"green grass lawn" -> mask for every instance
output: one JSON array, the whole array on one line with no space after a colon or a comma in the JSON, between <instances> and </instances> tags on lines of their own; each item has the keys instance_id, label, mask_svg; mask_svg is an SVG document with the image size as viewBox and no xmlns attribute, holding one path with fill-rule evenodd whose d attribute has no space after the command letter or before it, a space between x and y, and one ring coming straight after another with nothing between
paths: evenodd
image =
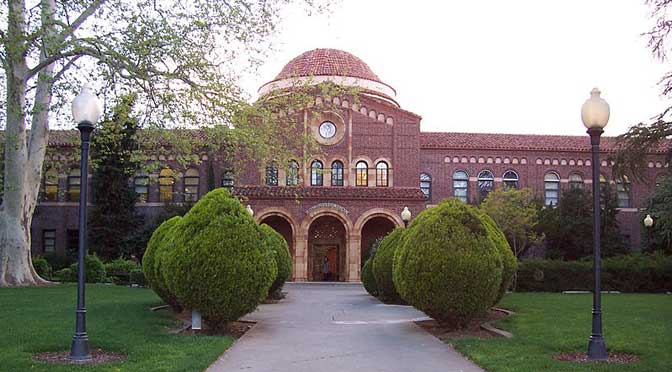
<instances>
[{"instance_id":1,"label":"green grass lawn","mask_svg":"<svg viewBox=\"0 0 672 372\"><path fill-rule=\"evenodd\" d=\"M500 306L515 311L516 315L504 319L498 323L498 327L513 333L514 339L497 338L485 340L466 339L450 342L461 352L490 372L527 371L654 371L658 372L672 371L672 296L648 294L603 294L603 324L605 339L609 351L633 353L641 357L641 362L624 365L598 363L582 364L556 361L550 356L558 352L586 351L591 328L592 296L543 293L514 293L506 296Z\"/></svg>"},{"instance_id":2,"label":"green grass lawn","mask_svg":"<svg viewBox=\"0 0 672 372\"><path fill-rule=\"evenodd\" d=\"M218 357L234 340L230 337L176 335L168 334L167 329L176 328L179 323L166 311L150 312L149 307L160 305L161 301L151 290L107 285L88 285L86 291L87 299L87 328L91 347L128 354L128 361L96 366L65 366L33 361L32 354L37 352L69 350L74 329L76 298L76 285L60 285L46 288L0 288L0 371L155 371L202 371Z\"/></svg>"}]
</instances>

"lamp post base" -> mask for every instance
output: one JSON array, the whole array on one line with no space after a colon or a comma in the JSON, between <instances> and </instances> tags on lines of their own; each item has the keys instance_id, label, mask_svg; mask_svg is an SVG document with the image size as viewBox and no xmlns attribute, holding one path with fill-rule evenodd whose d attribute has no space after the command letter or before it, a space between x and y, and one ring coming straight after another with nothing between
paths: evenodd
<instances>
[{"instance_id":1,"label":"lamp post base","mask_svg":"<svg viewBox=\"0 0 672 372\"><path fill-rule=\"evenodd\" d=\"M87 361L91 359L88 336L84 333L85 334L74 334L71 348L71 352L69 358L74 361Z\"/></svg>"},{"instance_id":2,"label":"lamp post base","mask_svg":"<svg viewBox=\"0 0 672 372\"><path fill-rule=\"evenodd\" d=\"M591 336L589 340L587 357L589 361L604 361L608 359L608 354L606 348L606 344L602 336Z\"/></svg>"}]
</instances>

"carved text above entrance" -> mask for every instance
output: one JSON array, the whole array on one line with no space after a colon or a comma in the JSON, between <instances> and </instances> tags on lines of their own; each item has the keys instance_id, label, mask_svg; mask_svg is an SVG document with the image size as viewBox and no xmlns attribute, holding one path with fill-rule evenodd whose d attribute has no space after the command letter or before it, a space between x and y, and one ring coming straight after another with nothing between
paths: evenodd
<instances>
[{"instance_id":1,"label":"carved text above entrance","mask_svg":"<svg viewBox=\"0 0 672 372\"><path fill-rule=\"evenodd\" d=\"M306 210L306 214L311 214L313 211L324 208L337 210L337 211L341 212L346 215L349 215L349 211L344 207L338 204L332 203L319 203Z\"/></svg>"}]
</instances>

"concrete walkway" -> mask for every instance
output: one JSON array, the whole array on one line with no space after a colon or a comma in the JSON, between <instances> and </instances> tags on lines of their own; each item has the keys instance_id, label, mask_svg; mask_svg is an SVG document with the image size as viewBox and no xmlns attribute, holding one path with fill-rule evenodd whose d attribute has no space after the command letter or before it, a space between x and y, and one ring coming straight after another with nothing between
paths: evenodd
<instances>
[{"instance_id":1,"label":"concrete walkway","mask_svg":"<svg viewBox=\"0 0 672 372\"><path fill-rule=\"evenodd\" d=\"M207 371L295 372L423 372L427 371L466 372L484 371L447 345L415 325L412 320L425 318L424 314L408 306L384 305L366 293L360 284L296 284L290 283L285 286L288 298L277 304L264 305L244 319L258 321L257 325L249 331L215 362Z\"/></svg>"}]
</instances>

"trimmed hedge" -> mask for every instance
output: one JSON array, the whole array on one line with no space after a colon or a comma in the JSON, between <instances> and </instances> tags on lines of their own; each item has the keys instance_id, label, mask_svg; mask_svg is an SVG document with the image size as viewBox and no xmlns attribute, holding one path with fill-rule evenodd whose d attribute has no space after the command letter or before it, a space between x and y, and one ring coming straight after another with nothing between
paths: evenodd
<instances>
[{"instance_id":1,"label":"trimmed hedge","mask_svg":"<svg viewBox=\"0 0 672 372\"><path fill-rule=\"evenodd\" d=\"M492 305L493 306L500 302L507 290L511 287L518 268L518 262L504 234L493 219L479 209L477 210L486 226L488 232L498 249L501 255L503 264L502 281L498 294Z\"/></svg>"},{"instance_id":2,"label":"trimmed hedge","mask_svg":"<svg viewBox=\"0 0 672 372\"><path fill-rule=\"evenodd\" d=\"M254 310L260 302L266 299L270 287L277 275L277 268L274 257L274 252L264 244L264 232L237 199L232 198L225 189L216 189L205 195L170 231L170 244L174 245L173 249L166 253L161 272L170 292L174 293L179 303L186 308L199 311L211 327L220 327Z\"/></svg>"},{"instance_id":3,"label":"trimmed hedge","mask_svg":"<svg viewBox=\"0 0 672 372\"><path fill-rule=\"evenodd\" d=\"M377 285L372 269L372 265L373 257L370 257L365 263L362 268L361 280L364 287L367 292L374 297L378 295L378 290Z\"/></svg>"},{"instance_id":4,"label":"trimmed hedge","mask_svg":"<svg viewBox=\"0 0 672 372\"><path fill-rule=\"evenodd\" d=\"M601 282L603 290L609 290L625 292L646 292L661 293L672 290L672 257L659 253L655 254L637 254L617 256L603 259ZM584 290L589 291L593 289L593 261L571 261L532 259L521 261L518 272L517 291L526 292L558 292L570 290Z\"/></svg>"},{"instance_id":5,"label":"trimmed hedge","mask_svg":"<svg viewBox=\"0 0 672 372\"><path fill-rule=\"evenodd\" d=\"M137 284L137 285L142 287L146 286L146 279L144 273L141 269L136 268L136 269L131 270L129 274L130 282L132 284Z\"/></svg>"},{"instance_id":6,"label":"trimmed hedge","mask_svg":"<svg viewBox=\"0 0 672 372\"><path fill-rule=\"evenodd\" d=\"M265 236L265 241L269 248L273 250L277 269L277 275L269 290L269 295L271 295L279 293L287 280L291 279L292 269L292 261L287 242L282 235L266 224L262 224L260 227Z\"/></svg>"},{"instance_id":7,"label":"trimmed hedge","mask_svg":"<svg viewBox=\"0 0 672 372\"><path fill-rule=\"evenodd\" d=\"M396 289L393 280L393 263L395 253L403 238L404 229L397 228L385 237L379 245L375 255L372 259L372 270L375 281L378 294L384 301L399 303L403 301Z\"/></svg>"},{"instance_id":8,"label":"trimmed hedge","mask_svg":"<svg viewBox=\"0 0 672 372\"><path fill-rule=\"evenodd\" d=\"M455 199L448 199L437 206L420 213L405 232L403 242L396 250L393 271L394 284L404 300L433 318L440 322L462 325L471 318L480 316L488 310L498 297L502 283L503 269L503 259L488 225L475 208Z\"/></svg>"},{"instance_id":9,"label":"trimmed hedge","mask_svg":"<svg viewBox=\"0 0 672 372\"><path fill-rule=\"evenodd\" d=\"M131 260L126 260L122 258L117 258L105 264L106 274L108 278L112 279L113 283L120 285L126 285L130 284L130 272L138 269L137 265Z\"/></svg>"},{"instance_id":10,"label":"trimmed hedge","mask_svg":"<svg viewBox=\"0 0 672 372\"><path fill-rule=\"evenodd\" d=\"M37 274L41 277L46 279L50 279L52 275L52 269L49 263L44 257L40 256L32 257L32 263L35 270Z\"/></svg>"},{"instance_id":11,"label":"trimmed hedge","mask_svg":"<svg viewBox=\"0 0 672 372\"><path fill-rule=\"evenodd\" d=\"M157 294L161 299L175 310L180 311L181 307L175 296L169 289L165 281L162 273L165 257L170 251L174 249L174 245L171 242L171 231L180 221L182 217L176 216L163 222L153 233L149 241L142 260L142 269L144 273L146 282Z\"/></svg>"},{"instance_id":12,"label":"trimmed hedge","mask_svg":"<svg viewBox=\"0 0 672 372\"><path fill-rule=\"evenodd\" d=\"M106 278L106 274L105 267L103 263L98 256L94 254L90 254L85 256L85 274L87 283L96 283L105 282ZM78 263L75 263L70 266L70 275L73 277L67 278L63 278L67 281L77 281Z\"/></svg>"}]
</instances>

